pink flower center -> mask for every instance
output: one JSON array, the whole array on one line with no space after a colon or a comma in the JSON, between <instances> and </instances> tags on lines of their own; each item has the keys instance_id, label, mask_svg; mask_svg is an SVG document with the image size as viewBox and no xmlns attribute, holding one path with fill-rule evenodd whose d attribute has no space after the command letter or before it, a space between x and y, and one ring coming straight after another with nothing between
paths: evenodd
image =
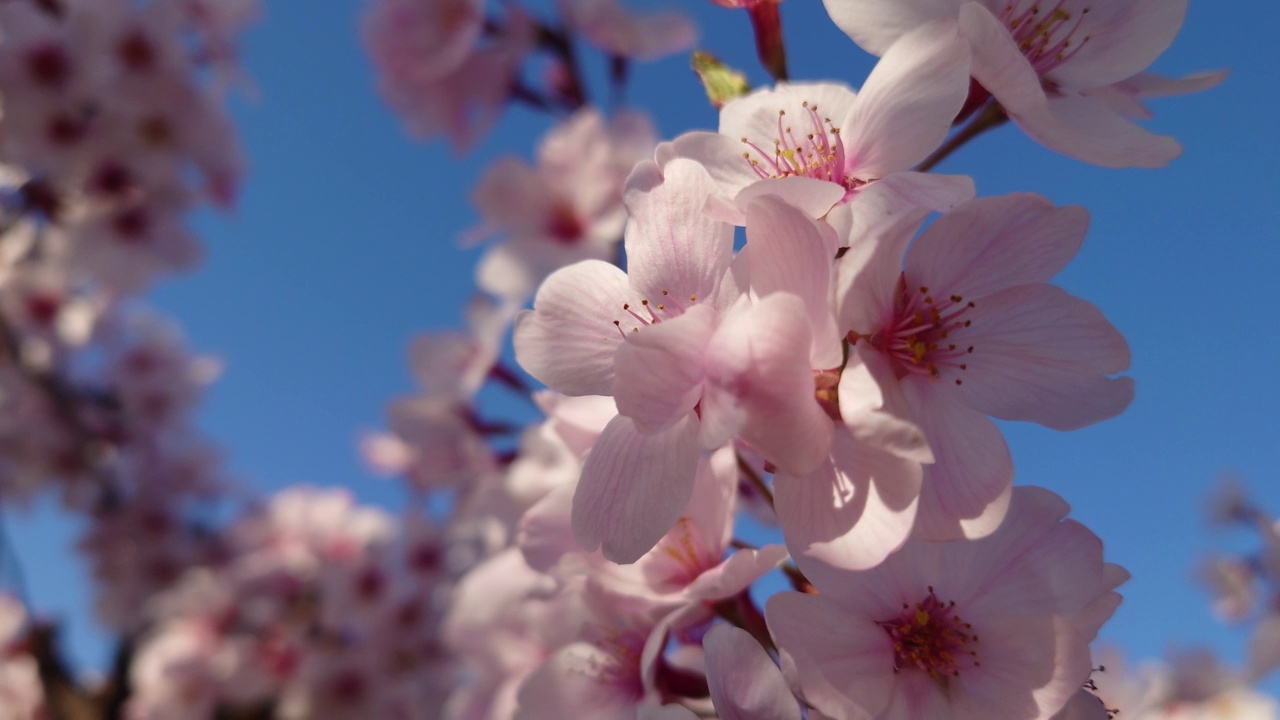
<instances>
[{"instance_id":1,"label":"pink flower center","mask_svg":"<svg viewBox=\"0 0 1280 720\"><path fill-rule=\"evenodd\" d=\"M774 147L772 155L746 137L740 140L751 149L742 154L760 178L806 177L838 183L851 190L864 182L848 176L845 167L845 150L840 135L840 129L832 125L832 121L819 115L817 106L805 101L803 106L809 128L797 134L786 119L786 110L779 110L777 135L773 140Z\"/></svg>"},{"instance_id":2,"label":"pink flower center","mask_svg":"<svg viewBox=\"0 0 1280 720\"><path fill-rule=\"evenodd\" d=\"M1009 0L998 18L1010 31L1015 42L1038 74L1042 76L1073 57L1090 39L1087 35L1077 41L1072 40L1090 8L1084 8L1077 14L1062 8L1066 0L1059 0L1047 10L1043 9L1041 0L1034 0L1025 8L1025 0Z\"/></svg>"},{"instance_id":3,"label":"pink flower center","mask_svg":"<svg viewBox=\"0 0 1280 720\"><path fill-rule=\"evenodd\" d=\"M661 576L651 578L655 586L667 590L676 590L686 587L708 570L720 563L718 548L711 548L695 524L687 517L682 517L657 546L661 554L662 562L653 566L653 574Z\"/></svg>"},{"instance_id":4,"label":"pink flower center","mask_svg":"<svg viewBox=\"0 0 1280 720\"><path fill-rule=\"evenodd\" d=\"M642 299L638 304L624 303L622 310L630 317L625 320L614 320L613 323L625 340L628 330L623 329L624 323L631 326L629 332L638 332L641 327L647 327L678 316L684 313L689 306L698 301L696 296L690 295L688 299L689 305L683 304L680 299L673 296L667 290L663 290L658 302L652 302L648 299Z\"/></svg>"},{"instance_id":5,"label":"pink flower center","mask_svg":"<svg viewBox=\"0 0 1280 720\"><path fill-rule=\"evenodd\" d=\"M935 297L926 285L910 290L904 275L899 280L893 316L877 334L867 336L849 332L850 343L862 339L886 354L893 360L898 378L914 375L925 375L934 380L941 379L944 374L955 375L968 369L966 356L974 352L974 345L957 343L955 335L972 325L972 321L963 317L976 306L959 295ZM954 376L954 384L961 385L963 380Z\"/></svg>"},{"instance_id":6,"label":"pink flower center","mask_svg":"<svg viewBox=\"0 0 1280 720\"><path fill-rule=\"evenodd\" d=\"M647 635L631 630L614 630L592 643L604 653L604 657L594 661L587 670L598 679L602 685L610 686L618 695L639 700L645 693L641 671L641 660Z\"/></svg>"},{"instance_id":7,"label":"pink flower center","mask_svg":"<svg viewBox=\"0 0 1280 720\"><path fill-rule=\"evenodd\" d=\"M979 641L970 624L965 622L954 611L955 603L939 601L930 585L927 597L913 605L904 604L898 617L876 623L892 638L895 655L894 671L913 667L923 671L936 681L959 675L962 669L980 665L973 647Z\"/></svg>"}]
</instances>

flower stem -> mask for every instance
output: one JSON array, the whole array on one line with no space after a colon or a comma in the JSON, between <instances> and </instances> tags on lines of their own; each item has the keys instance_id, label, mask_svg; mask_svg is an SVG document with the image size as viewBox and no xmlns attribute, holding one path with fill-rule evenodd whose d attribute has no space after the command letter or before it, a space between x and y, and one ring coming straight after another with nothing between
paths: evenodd
<instances>
[{"instance_id":1,"label":"flower stem","mask_svg":"<svg viewBox=\"0 0 1280 720\"><path fill-rule=\"evenodd\" d=\"M770 489L756 470L740 455L737 455L737 463L740 471L747 479L755 491L757 491L767 502L771 510L774 505L774 498Z\"/></svg>"},{"instance_id":2,"label":"flower stem","mask_svg":"<svg viewBox=\"0 0 1280 720\"><path fill-rule=\"evenodd\" d=\"M990 100L964 127L949 139L915 169L918 172L927 172L955 151L977 136L1008 121L1008 117L1003 108L995 100Z\"/></svg>"}]
</instances>

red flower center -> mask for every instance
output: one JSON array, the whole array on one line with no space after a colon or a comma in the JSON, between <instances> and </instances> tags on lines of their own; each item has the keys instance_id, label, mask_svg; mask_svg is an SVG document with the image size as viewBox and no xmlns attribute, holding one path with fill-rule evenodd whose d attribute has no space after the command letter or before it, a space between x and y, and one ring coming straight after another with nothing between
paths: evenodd
<instances>
[{"instance_id":1,"label":"red flower center","mask_svg":"<svg viewBox=\"0 0 1280 720\"><path fill-rule=\"evenodd\" d=\"M904 604L898 617L878 622L892 639L895 655L894 671L913 667L925 672L933 679L940 680L959 675L962 668L979 666L975 649L978 639L970 624L965 622L954 611L955 603L940 601L929 586L927 597L913 605Z\"/></svg>"}]
</instances>

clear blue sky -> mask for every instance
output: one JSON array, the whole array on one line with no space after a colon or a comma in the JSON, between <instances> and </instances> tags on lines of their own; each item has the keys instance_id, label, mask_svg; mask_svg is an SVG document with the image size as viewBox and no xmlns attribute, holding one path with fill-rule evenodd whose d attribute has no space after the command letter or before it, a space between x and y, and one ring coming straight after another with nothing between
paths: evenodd
<instances>
[{"instance_id":1,"label":"clear blue sky","mask_svg":"<svg viewBox=\"0 0 1280 720\"><path fill-rule=\"evenodd\" d=\"M1275 136L1280 109L1280 51L1274 39L1280 7L1268 0L1223 3L1194 1L1181 36L1153 69L1173 75L1226 67L1233 73L1220 88L1198 95L1156 101L1152 130L1180 138L1185 154L1164 171L1104 170L1055 155L1008 127L975 141L938 170L974 175L980 195L1033 190L1060 204L1083 204L1094 218L1084 250L1060 282L1101 307L1132 344L1138 399L1122 418L1067 435L1031 426L1007 426L1020 483L1045 485L1067 498L1078 517L1106 541L1108 557L1133 572L1123 607L1103 633L1135 657L1158 656L1168 644L1210 643L1234 661L1242 656L1243 633L1226 631L1209 618L1207 600L1192 578L1193 563L1210 548L1247 547L1246 535L1209 532L1200 511L1215 478L1227 471L1243 476L1265 505L1279 513L1280 347L1275 318L1280 267L1280 143ZM405 343L416 332L459 325L477 252L457 249L456 237L477 222L467 195L484 167L503 153L527 156L549 121L523 111L511 112L476 152L461 158L442 144L411 143L379 99L357 33L358 2L285 3L273 3L245 40L244 61L259 90L259 99L234 104L252 167L237 210L229 216L200 218L209 261L197 274L168 282L153 295L157 305L180 320L196 348L223 358L228 368L207 399L202 425L228 452L233 473L262 494L296 482L348 485L368 501L395 507L403 497L397 485L368 477L355 457L354 440L362 429L381 427L384 404L412 388L405 364ZM101 664L102 648L83 612L89 600L79 561L67 552L76 528L44 509L30 521L9 512L10 533L24 564L36 608L68 617L79 656ZM829 22L817 0L792 0L782 5L793 77L861 82L873 62ZM664 137L717 123L683 57L634 68L630 98L650 108ZM746 17L702 0L671 1L695 16L703 32L702 46L765 80L755 66Z\"/></svg>"}]
</instances>

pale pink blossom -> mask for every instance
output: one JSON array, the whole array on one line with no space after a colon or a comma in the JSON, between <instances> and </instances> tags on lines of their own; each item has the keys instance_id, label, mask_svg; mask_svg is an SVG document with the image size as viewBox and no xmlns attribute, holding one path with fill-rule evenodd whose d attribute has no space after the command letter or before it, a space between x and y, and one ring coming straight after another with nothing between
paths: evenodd
<instances>
[{"instance_id":1,"label":"pale pink blossom","mask_svg":"<svg viewBox=\"0 0 1280 720\"><path fill-rule=\"evenodd\" d=\"M473 51L479 41L484 22L484 0L381 0L371 4L364 17L362 30L367 47L376 65L389 73L401 73L419 82L442 77L458 68Z\"/></svg>"},{"instance_id":2,"label":"pale pink blossom","mask_svg":"<svg viewBox=\"0 0 1280 720\"><path fill-rule=\"evenodd\" d=\"M778 646L784 671L804 701L828 717L981 720L992 718L1045 720L1062 708L1089 677L1092 668L1088 644L1121 600L1113 589L1128 577L1123 568L1103 562L1101 541L1078 523L1064 519L1069 508L1060 498L1041 488L1017 487L1005 522L988 538L937 543L914 537L878 567L859 572L843 571L811 560L800 565L819 594L781 593L769 599L766 610L769 627Z\"/></svg>"},{"instance_id":3,"label":"pale pink blossom","mask_svg":"<svg viewBox=\"0 0 1280 720\"><path fill-rule=\"evenodd\" d=\"M582 576L598 591L630 598L640 597L676 606L718 601L740 593L787 557L781 545L770 545L757 549L741 549L730 552L738 475L735 453L728 446L699 461L693 494L683 515L655 546L631 565L619 565L605 560L599 551L585 553L575 544L570 526L573 490L569 485L552 492L522 517L519 544L531 566L566 582Z\"/></svg>"},{"instance_id":4,"label":"pale pink blossom","mask_svg":"<svg viewBox=\"0 0 1280 720\"><path fill-rule=\"evenodd\" d=\"M1087 0L1044 1L1037 0L823 0L834 22L862 47L875 55L887 52L895 39L925 23L942 18L957 18L973 49L971 69L974 86L967 108L974 109L990 97L1031 136L1053 150L1106 167L1160 167L1181 153L1175 139L1150 133L1129 121L1146 113L1135 101L1145 93L1150 97L1200 90L1219 82L1223 74L1194 76L1182 81L1171 81L1144 74L1145 69L1170 45L1183 22L1188 0L1153 2L1134 0L1098 4Z\"/></svg>"},{"instance_id":5,"label":"pale pink blossom","mask_svg":"<svg viewBox=\"0 0 1280 720\"><path fill-rule=\"evenodd\" d=\"M633 213L626 237L628 274L602 262L586 261L552 274L535 298L534 309L517 319L515 343L518 360L534 376L567 395L613 395L620 414L605 429L587 459L574 501L574 531L585 550L604 544L605 557L632 562L645 552L675 523L688 501L699 452L718 448L737 435L782 467L805 473L823 461L832 424L813 398L811 352L823 345L823 355L832 355L834 334L824 344L812 318L829 319L825 294L806 286L788 293L786 282L806 278L804 272L783 273L753 298L725 280L731 253L730 228L699 213L709 180L698 165L682 160L668 164L664 178L653 164L642 164L632 176L627 204ZM814 226L815 239L793 232L777 237L799 256L835 248ZM819 258L817 273L829 283L829 254ZM762 287L770 278L763 263L759 274ZM768 214L774 206L762 202L756 212Z\"/></svg>"},{"instance_id":6,"label":"pale pink blossom","mask_svg":"<svg viewBox=\"0 0 1280 720\"><path fill-rule=\"evenodd\" d=\"M413 13L414 22L401 24L376 17L366 28L364 39L379 73L379 87L388 104L401 116L409 133L423 140L444 134L459 151L469 149L495 122L508 99L519 68L535 45L535 28L532 18L517 9L505 16L489 41L473 48L457 62L446 52L449 62L443 63L436 47L420 45L420 37L440 34L426 15ZM441 66L450 68L440 73Z\"/></svg>"},{"instance_id":7,"label":"pale pink blossom","mask_svg":"<svg viewBox=\"0 0 1280 720\"><path fill-rule=\"evenodd\" d=\"M719 133L690 132L658 148L659 164L673 157L689 157L703 164L717 184L707 210L720 219L742 225L746 206L759 194L776 194L815 218L824 216L834 205L855 200L864 188L885 183L907 204L942 211L974 196L971 179L906 173L940 144L965 97L969 52L953 21L925 26L901 39L876 66L859 93L835 83L789 84L758 90L721 108Z\"/></svg>"},{"instance_id":8,"label":"pale pink blossom","mask_svg":"<svg viewBox=\"0 0 1280 720\"><path fill-rule=\"evenodd\" d=\"M840 415L855 436L905 458L926 463L915 530L932 538L973 537L993 530L1004 514L1012 481L1012 462L1002 436L988 415L1010 420L1029 420L1059 430L1073 429L1114 416L1126 408L1133 396L1133 380L1110 377L1129 366L1128 344L1095 307L1048 283L1076 253L1086 232L1087 214L1078 207L1056 208L1038 195L1017 194L971 201L940 217L913 241L917 220L908 214L850 242L850 250L841 260L840 323L852 345L839 387Z\"/></svg>"},{"instance_id":9,"label":"pale pink blossom","mask_svg":"<svg viewBox=\"0 0 1280 720\"><path fill-rule=\"evenodd\" d=\"M570 28L581 34L591 44L612 55L639 60L652 60L689 49L697 40L697 29L684 14L674 11L660 11L643 14L627 9L620 0L559 0L559 7Z\"/></svg>"},{"instance_id":10,"label":"pale pink blossom","mask_svg":"<svg viewBox=\"0 0 1280 720\"><path fill-rule=\"evenodd\" d=\"M571 592L581 597L583 624L574 641L556 650L524 681L519 693L515 720L540 720L544 718L570 716L605 720L637 718L684 718L689 716L677 708L663 709L667 673L674 668L685 669L666 654L669 642L683 643L682 631L707 623L710 612L699 605L672 612L670 607L635 597L621 597L599 592L588 585L584 590Z\"/></svg>"},{"instance_id":11,"label":"pale pink blossom","mask_svg":"<svg viewBox=\"0 0 1280 720\"><path fill-rule=\"evenodd\" d=\"M583 108L551 130L538 147L536 167L513 157L501 158L484 173L472 197L484 219L478 234L501 233L506 240L490 249L477 267L477 283L482 290L524 304L551 271L584 259L613 260L617 255L627 217L622 195L624 181L636 163L651 156L657 138L649 118L637 112L621 112L608 121L596 108Z\"/></svg>"}]
</instances>

